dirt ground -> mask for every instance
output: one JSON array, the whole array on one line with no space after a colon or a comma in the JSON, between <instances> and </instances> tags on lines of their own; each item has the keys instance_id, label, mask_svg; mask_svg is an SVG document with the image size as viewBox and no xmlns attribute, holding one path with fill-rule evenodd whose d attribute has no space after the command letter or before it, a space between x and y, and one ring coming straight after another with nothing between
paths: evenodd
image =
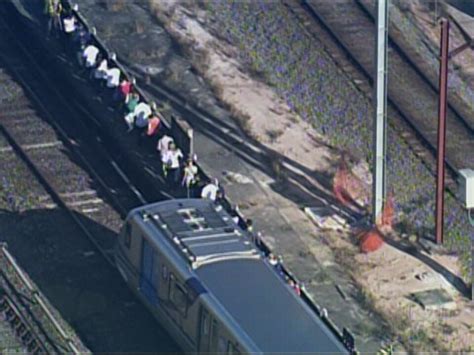
<instances>
[{"instance_id":1,"label":"dirt ground","mask_svg":"<svg viewBox=\"0 0 474 355\"><path fill-rule=\"evenodd\" d=\"M182 2L150 0L150 5L160 21L191 58L197 69L214 90L216 94L232 111L246 133L267 147L296 161L310 171L334 174L336 165L340 158L340 152L328 145L323 137L314 132L311 126L295 114L268 86L252 77L244 66L236 60L236 49L212 35L219 29L213 28L208 13L192 2ZM474 352L474 310L471 302L459 295L455 289L439 275L419 260L386 244L380 250L368 255L359 253L349 230L340 233L333 232L329 242L334 253L348 253L354 257L347 261L347 269L366 293L368 305L385 315L404 344L414 352L440 350ZM408 298L409 293L442 287L454 298L454 306L452 310L436 311L424 310ZM456 275L460 274L455 257L447 255L431 256ZM358 169L358 176L370 185L368 167L362 164ZM313 184L325 190L311 175L306 174Z\"/></svg>"}]
</instances>

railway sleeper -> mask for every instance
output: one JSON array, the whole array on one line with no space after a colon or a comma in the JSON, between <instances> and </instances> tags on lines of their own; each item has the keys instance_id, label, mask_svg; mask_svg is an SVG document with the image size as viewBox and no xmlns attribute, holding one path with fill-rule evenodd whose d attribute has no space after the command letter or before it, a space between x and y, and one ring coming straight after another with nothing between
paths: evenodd
<instances>
[{"instance_id":1,"label":"railway sleeper","mask_svg":"<svg viewBox=\"0 0 474 355\"><path fill-rule=\"evenodd\" d=\"M22 323L20 323L15 330L17 335L21 340L28 332L29 334L29 331L26 326Z\"/></svg>"},{"instance_id":2,"label":"railway sleeper","mask_svg":"<svg viewBox=\"0 0 474 355\"><path fill-rule=\"evenodd\" d=\"M7 302L6 297L4 294L1 298L0 296L0 312L2 312L2 313L6 310L7 306Z\"/></svg>"},{"instance_id":3,"label":"railway sleeper","mask_svg":"<svg viewBox=\"0 0 474 355\"><path fill-rule=\"evenodd\" d=\"M7 308L5 312L5 317L7 321L7 322L12 323L16 316L16 314L12 308L7 303Z\"/></svg>"},{"instance_id":4,"label":"railway sleeper","mask_svg":"<svg viewBox=\"0 0 474 355\"><path fill-rule=\"evenodd\" d=\"M36 340L33 340L27 347L29 353L36 354L42 353L41 352L40 348Z\"/></svg>"},{"instance_id":5,"label":"railway sleeper","mask_svg":"<svg viewBox=\"0 0 474 355\"><path fill-rule=\"evenodd\" d=\"M21 323L21 320L17 313L13 311L12 310L13 315L9 321L12 326L16 331Z\"/></svg>"},{"instance_id":6,"label":"railway sleeper","mask_svg":"<svg viewBox=\"0 0 474 355\"><path fill-rule=\"evenodd\" d=\"M27 345L31 342L33 338L31 334L32 333L28 331L26 332L21 337L21 339L24 344Z\"/></svg>"},{"instance_id":7,"label":"railway sleeper","mask_svg":"<svg viewBox=\"0 0 474 355\"><path fill-rule=\"evenodd\" d=\"M42 352L40 346L28 327L21 319L20 317L10 304L7 298L7 296L3 296L0 300L0 310L5 316L5 320L9 323L11 327L22 343L27 349L29 353L34 354L38 354Z\"/></svg>"}]
</instances>

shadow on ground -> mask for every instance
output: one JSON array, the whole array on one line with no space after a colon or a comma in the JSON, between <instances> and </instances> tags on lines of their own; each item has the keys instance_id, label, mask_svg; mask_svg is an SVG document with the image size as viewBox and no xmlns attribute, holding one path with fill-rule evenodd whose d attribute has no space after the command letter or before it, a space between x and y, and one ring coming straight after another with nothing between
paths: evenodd
<instances>
[{"instance_id":1,"label":"shadow on ground","mask_svg":"<svg viewBox=\"0 0 474 355\"><path fill-rule=\"evenodd\" d=\"M71 223L71 218L64 211L57 209L41 209L15 213L0 209L0 241L7 242L10 251L48 299L54 305L64 318L77 332L79 336L93 352L156 352L173 353L179 351L177 346L165 331L135 297L122 280L118 272L98 252L75 225ZM76 215L87 228L111 237L116 237L115 233L82 215Z\"/></svg>"}]
</instances>

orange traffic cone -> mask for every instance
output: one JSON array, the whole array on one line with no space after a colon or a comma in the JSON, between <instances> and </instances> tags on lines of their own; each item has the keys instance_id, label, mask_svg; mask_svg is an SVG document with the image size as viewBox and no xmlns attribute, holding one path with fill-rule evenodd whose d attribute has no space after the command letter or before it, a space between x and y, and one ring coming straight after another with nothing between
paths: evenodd
<instances>
[{"instance_id":1,"label":"orange traffic cone","mask_svg":"<svg viewBox=\"0 0 474 355\"><path fill-rule=\"evenodd\" d=\"M362 235L362 236L359 243L361 251L365 253L369 253L378 250L384 243L382 236L378 230L378 229L374 228L373 229L366 233Z\"/></svg>"}]
</instances>

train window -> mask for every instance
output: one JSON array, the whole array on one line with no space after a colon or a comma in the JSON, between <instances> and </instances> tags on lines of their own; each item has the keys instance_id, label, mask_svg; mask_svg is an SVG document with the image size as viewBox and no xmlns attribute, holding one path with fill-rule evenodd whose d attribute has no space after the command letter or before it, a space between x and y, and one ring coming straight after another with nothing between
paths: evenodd
<instances>
[{"instance_id":1,"label":"train window","mask_svg":"<svg viewBox=\"0 0 474 355\"><path fill-rule=\"evenodd\" d=\"M227 343L226 339L220 336L218 338L218 350L217 350L219 354L225 354L225 353L227 349Z\"/></svg>"},{"instance_id":2,"label":"train window","mask_svg":"<svg viewBox=\"0 0 474 355\"><path fill-rule=\"evenodd\" d=\"M162 276L163 280L167 280L168 278L168 271L167 266L163 264L162 267Z\"/></svg>"},{"instance_id":3,"label":"train window","mask_svg":"<svg viewBox=\"0 0 474 355\"><path fill-rule=\"evenodd\" d=\"M216 349L218 344L217 345L218 339L218 324L216 320L213 320L212 325L211 345L211 349Z\"/></svg>"},{"instance_id":4,"label":"train window","mask_svg":"<svg viewBox=\"0 0 474 355\"><path fill-rule=\"evenodd\" d=\"M172 286L170 298L180 313L184 316L186 315L187 307L187 297L185 292L179 285L175 283L174 286Z\"/></svg>"},{"instance_id":5,"label":"train window","mask_svg":"<svg viewBox=\"0 0 474 355\"><path fill-rule=\"evenodd\" d=\"M127 221L125 228L125 232L124 243L127 248L130 248L131 244L131 224L128 222Z\"/></svg>"},{"instance_id":6,"label":"train window","mask_svg":"<svg viewBox=\"0 0 474 355\"><path fill-rule=\"evenodd\" d=\"M208 335L210 330L210 321L209 317L206 312L205 314L203 311L202 326L202 331L204 335Z\"/></svg>"}]
</instances>

